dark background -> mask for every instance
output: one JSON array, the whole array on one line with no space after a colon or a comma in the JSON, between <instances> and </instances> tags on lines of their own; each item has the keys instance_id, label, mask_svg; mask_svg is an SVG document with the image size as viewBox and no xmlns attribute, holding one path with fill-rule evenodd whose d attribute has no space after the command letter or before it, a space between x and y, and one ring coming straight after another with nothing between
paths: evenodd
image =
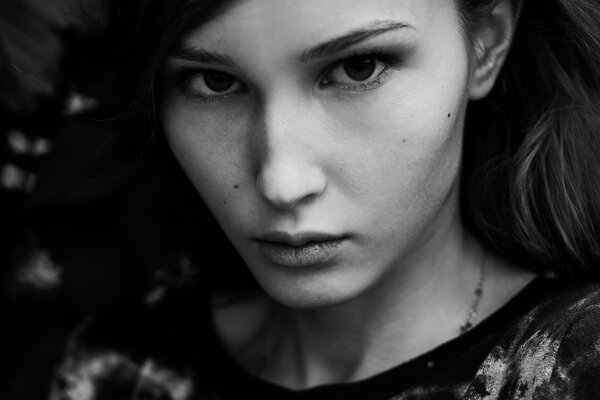
<instances>
[{"instance_id":1,"label":"dark background","mask_svg":"<svg viewBox=\"0 0 600 400\"><path fill-rule=\"evenodd\" d=\"M89 316L108 308L125 298L133 296L141 286L133 257L127 254L118 234L123 225L119 218L125 196L113 179L97 174L89 164L106 146L112 135L107 123L106 67L94 49L102 42L102 32L94 26L95 11L91 4L77 0L0 0L0 231L2 236L0 254L0 399L45 399L54 366L59 362L72 331Z\"/></svg>"}]
</instances>

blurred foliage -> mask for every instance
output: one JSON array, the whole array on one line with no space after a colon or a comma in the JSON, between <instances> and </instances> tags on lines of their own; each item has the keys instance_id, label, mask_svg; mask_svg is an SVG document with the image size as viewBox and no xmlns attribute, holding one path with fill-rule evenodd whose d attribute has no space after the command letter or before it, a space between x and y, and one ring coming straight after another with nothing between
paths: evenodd
<instances>
[{"instance_id":1,"label":"blurred foliage","mask_svg":"<svg viewBox=\"0 0 600 400\"><path fill-rule=\"evenodd\" d=\"M65 22L58 17L59 3L55 1L39 2L32 3L21 0L3 0L0 4L0 101L11 110L18 112L31 111L36 107L36 100L44 96L52 96L55 92L60 60L63 51L58 33L61 25Z\"/></svg>"},{"instance_id":2,"label":"blurred foliage","mask_svg":"<svg viewBox=\"0 0 600 400\"><path fill-rule=\"evenodd\" d=\"M105 122L104 103L99 97L105 72L102 65L93 61L90 52L102 39L102 34L88 29L87 4L78 0L0 0L0 222L0 353L4 356L0 374L0 398L4 400L45 398L46 389L70 332L88 316L106 309L135 292L136 285L135 260L129 260L116 236L121 193L113 193L114 184L91 173L89 163L103 148L111 134Z\"/></svg>"}]
</instances>

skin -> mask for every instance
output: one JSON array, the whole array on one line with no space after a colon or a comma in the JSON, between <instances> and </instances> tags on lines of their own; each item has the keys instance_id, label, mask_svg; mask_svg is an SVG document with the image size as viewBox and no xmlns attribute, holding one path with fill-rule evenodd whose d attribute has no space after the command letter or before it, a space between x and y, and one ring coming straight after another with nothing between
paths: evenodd
<instances>
[{"instance_id":1,"label":"skin","mask_svg":"<svg viewBox=\"0 0 600 400\"><path fill-rule=\"evenodd\" d=\"M456 336L470 306L482 264L485 260L486 282L479 318L493 312L532 276L487 254L466 230L459 217L458 186L465 111L469 100L480 98L490 90L508 45L512 26L507 7L499 7L498 20L481 33L476 63L469 52L454 3L443 0L327 0L249 0L240 2L184 38L182 47L220 53L236 65L212 64L174 57L165 60L167 87L162 113L163 127L176 158L270 299L281 305L276 314L267 314L267 302L246 303L233 310L217 311L217 323L226 344L237 360L251 371L272 337L280 343L275 355L256 373L271 381L295 388L360 379L416 356ZM295 232L314 231L350 235L334 262L312 268L281 268L264 259L252 237L271 231ZM392 56L398 62L386 69L383 78L367 87L350 86L339 60L376 49ZM341 52L305 62L299 60L305 50L358 29L381 26L392 22L407 25L364 40ZM225 72L236 78L233 89L224 96L198 97L198 91L205 91L202 70ZM174 84L171 78L189 67L195 72L182 83ZM286 321L277 329L265 328L262 317ZM245 329L238 323L240 316L246 317Z\"/></svg>"}]
</instances>

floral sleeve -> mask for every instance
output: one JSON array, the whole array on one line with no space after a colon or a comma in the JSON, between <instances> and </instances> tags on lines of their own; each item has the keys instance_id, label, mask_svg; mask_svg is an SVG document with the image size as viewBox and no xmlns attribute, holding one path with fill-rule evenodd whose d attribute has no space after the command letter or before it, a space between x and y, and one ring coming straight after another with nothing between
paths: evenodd
<instances>
[{"instance_id":1,"label":"floral sleeve","mask_svg":"<svg viewBox=\"0 0 600 400\"><path fill-rule=\"evenodd\" d=\"M567 332L558 350L551 378L539 391L539 398L574 400L596 400L600 398L600 312L596 309L592 312L588 312L580 316Z\"/></svg>"},{"instance_id":2,"label":"floral sleeve","mask_svg":"<svg viewBox=\"0 0 600 400\"><path fill-rule=\"evenodd\" d=\"M205 400L206 396L200 396L195 377L195 367L196 359L189 343L173 333L188 331L178 327L174 321L181 318L174 312L166 313L170 318L165 318L157 308L135 307L131 308L121 307L120 311L88 320L74 333L67 346L63 360L55 371L55 376L48 400Z\"/></svg>"},{"instance_id":3,"label":"floral sleeve","mask_svg":"<svg viewBox=\"0 0 600 400\"><path fill-rule=\"evenodd\" d=\"M153 400L189 400L193 398L193 384L190 376L173 370L162 365L151 359L138 362L124 354L109 350L85 351L79 350L71 352L57 371L56 377L51 393L50 400L132 400L136 399Z\"/></svg>"},{"instance_id":4,"label":"floral sleeve","mask_svg":"<svg viewBox=\"0 0 600 400\"><path fill-rule=\"evenodd\" d=\"M485 360L463 399L474 400L600 400L600 294L596 291L587 291L583 297L562 299L561 303L551 303L532 312L517 325L496 347Z\"/></svg>"}]
</instances>

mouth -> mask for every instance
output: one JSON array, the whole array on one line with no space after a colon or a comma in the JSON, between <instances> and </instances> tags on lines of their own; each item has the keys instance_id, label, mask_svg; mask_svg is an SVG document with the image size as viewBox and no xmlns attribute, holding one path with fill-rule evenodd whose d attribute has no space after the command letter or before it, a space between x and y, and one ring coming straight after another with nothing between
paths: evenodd
<instances>
[{"instance_id":1,"label":"mouth","mask_svg":"<svg viewBox=\"0 0 600 400\"><path fill-rule=\"evenodd\" d=\"M258 244L261 255L271 263L280 267L291 268L302 268L327 264L339 256L345 243L350 237L346 235L338 235L316 232L310 232L295 234L291 234L283 232L272 232L255 238L254 241Z\"/></svg>"}]
</instances>

